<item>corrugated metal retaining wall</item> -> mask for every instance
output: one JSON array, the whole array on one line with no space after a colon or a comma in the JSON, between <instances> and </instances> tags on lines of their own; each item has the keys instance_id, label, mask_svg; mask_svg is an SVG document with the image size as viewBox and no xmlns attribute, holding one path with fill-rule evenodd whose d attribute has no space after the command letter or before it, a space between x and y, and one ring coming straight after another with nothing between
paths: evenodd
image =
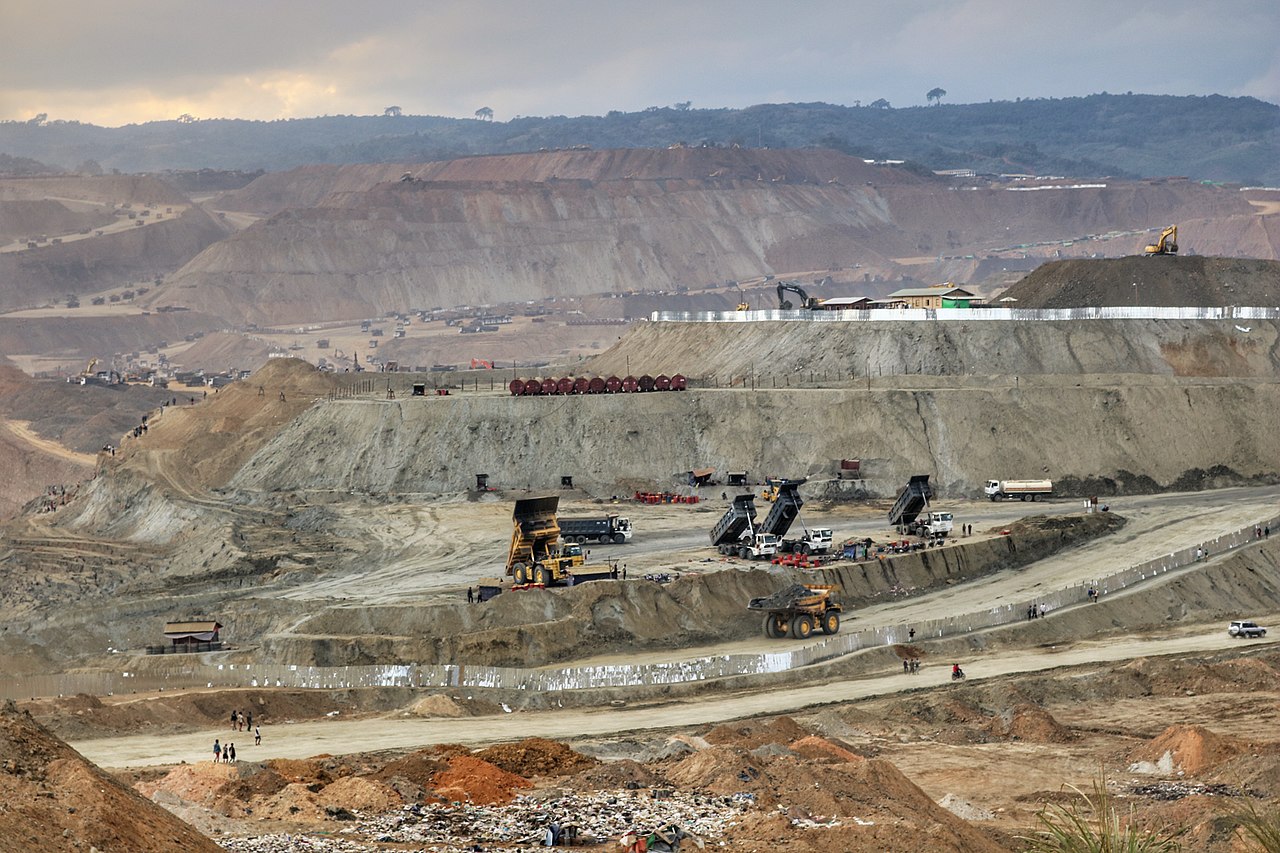
<instances>
[{"instance_id":1,"label":"corrugated metal retaining wall","mask_svg":"<svg viewBox=\"0 0 1280 853\"><path fill-rule=\"evenodd\" d=\"M1195 320L1233 320L1280 319L1280 307L1166 307L1086 307L1063 309L974 308L839 310L779 310L692 312L651 312L650 320L656 322L683 322L732 323L772 321L853 322L897 322L981 320L1012 321L1056 321L1150 319Z\"/></svg>"}]
</instances>

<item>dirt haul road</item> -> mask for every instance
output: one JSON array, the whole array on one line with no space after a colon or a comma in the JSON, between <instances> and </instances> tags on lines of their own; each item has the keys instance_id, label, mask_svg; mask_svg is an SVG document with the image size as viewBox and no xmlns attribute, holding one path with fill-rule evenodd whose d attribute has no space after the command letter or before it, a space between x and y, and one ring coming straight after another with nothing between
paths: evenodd
<instances>
[{"instance_id":1,"label":"dirt haul road","mask_svg":"<svg viewBox=\"0 0 1280 853\"><path fill-rule=\"evenodd\" d=\"M263 731L263 746L253 747L249 732L239 734L246 746L237 751L247 761L412 748L438 743L483 744L517 740L532 735L565 741L637 731L684 728L761 715L791 712L813 705L847 701L951 683L948 666L927 667L906 684L899 673L854 680L630 708L511 713L500 716L460 719L423 719L415 717L390 717L344 720L336 716L326 721L276 725ZM1230 638L1217 623L1182 634L1160 637L1122 636L1099 642L1081 642L1068 648L1027 651L1008 656L971 659L966 664L969 680L1150 656L1223 650L1238 647L1240 641ZM214 738L228 739L228 732L216 728L195 734L109 738L72 742L72 747L98 766L116 768L174 764L207 760Z\"/></svg>"},{"instance_id":2,"label":"dirt haul road","mask_svg":"<svg viewBox=\"0 0 1280 853\"><path fill-rule=\"evenodd\" d=\"M371 534L378 544L352 571L319 578L279 591L279 598L303 601L344 599L348 606L448 600L482 577L502 574L507 550L511 500L473 503L460 499L413 505L372 506L353 511L344 509L335 529L356 528ZM1109 537L1079 551L1079 560L1066 571L1020 572L1026 583L1006 594L1012 599L1097 578L1184 547L1194 547L1220 534L1248 526L1274 513L1280 486L1127 497L1113 501L1111 508L1129 521L1119 537ZM718 497L694 508L684 505L597 504L580 501L561 501L564 516L602 515L611 511L631 518L636 537L626 545L587 546L593 562L615 559L627 564L629 575L668 571L691 572L712 571L749 563L720 559L709 545L708 533L726 506ZM1040 503L971 501L939 503L939 507L955 512L956 524L973 524L976 535L998 534L1002 526L1031 514L1058 515L1081 512L1081 502L1065 499ZM880 541L901 538L886 524L884 510L857 503L820 509L811 502L801 513L806 525L832 527L837 541L870 536ZM993 599L989 590L973 596L964 609L985 609Z\"/></svg>"}]
</instances>

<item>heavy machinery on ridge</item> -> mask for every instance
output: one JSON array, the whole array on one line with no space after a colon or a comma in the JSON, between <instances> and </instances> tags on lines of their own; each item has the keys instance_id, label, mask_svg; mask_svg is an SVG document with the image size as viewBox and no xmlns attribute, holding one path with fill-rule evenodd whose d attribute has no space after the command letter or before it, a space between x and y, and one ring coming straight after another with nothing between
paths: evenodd
<instances>
[{"instance_id":1,"label":"heavy machinery on ridge","mask_svg":"<svg viewBox=\"0 0 1280 853\"><path fill-rule=\"evenodd\" d=\"M1170 225L1162 231L1156 243L1147 245L1144 250L1144 254L1149 257L1159 255L1174 255L1178 254L1177 231L1177 225Z\"/></svg>"},{"instance_id":2,"label":"heavy machinery on ridge","mask_svg":"<svg viewBox=\"0 0 1280 853\"><path fill-rule=\"evenodd\" d=\"M795 305L785 297L785 292L792 292L798 296L800 303L799 308L807 310L813 310L818 308L819 302L816 298L810 297L796 282L780 281L776 287L780 310L791 310Z\"/></svg>"}]
</instances>

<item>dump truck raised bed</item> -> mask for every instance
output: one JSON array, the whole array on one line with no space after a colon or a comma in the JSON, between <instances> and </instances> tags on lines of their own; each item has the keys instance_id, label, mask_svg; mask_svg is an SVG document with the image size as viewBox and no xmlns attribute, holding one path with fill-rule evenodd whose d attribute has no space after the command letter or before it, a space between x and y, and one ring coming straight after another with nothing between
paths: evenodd
<instances>
[{"instance_id":1,"label":"dump truck raised bed","mask_svg":"<svg viewBox=\"0 0 1280 853\"><path fill-rule=\"evenodd\" d=\"M732 544L734 552L742 534L749 531L757 514L753 494L735 496L725 515L715 525L710 533L711 544L721 549L721 554L730 553L722 549Z\"/></svg>"},{"instance_id":2,"label":"dump truck raised bed","mask_svg":"<svg viewBox=\"0 0 1280 853\"><path fill-rule=\"evenodd\" d=\"M833 536L830 528L803 529L802 536L794 538L785 538L799 515L804 502L797 489L807 480L778 479L769 481L773 496L770 510L760 527L760 531L778 537L779 551L783 553L821 554L827 552L831 547Z\"/></svg>"},{"instance_id":3,"label":"dump truck raised bed","mask_svg":"<svg viewBox=\"0 0 1280 853\"><path fill-rule=\"evenodd\" d=\"M837 633L840 626L842 607L834 595L835 586L831 585L811 585L795 584L770 596L750 599L748 610L764 612L763 630L766 636L773 638L789 637L797 639L808 639L816 630L832 636Z\"/></svg>"},{"instance_id":4,"label":"dump truck raised bed","mask_svg":"<svg viewBox=\"0 0 1280 853\"><path fill-rule=\"evenodd\" d=\"M984 491L991 501L1019 498L1024 501L1032 501L1051 496L1053 492L1053 485L1051 480L1011 480L1001 481L992 479L987 481Z\"/></svg>"},{"instance_id":5,"label":"dump truck raised bed","mask_svg":"<svg viewBox=\"0 0 1280 853\"><path fill-rule=\"evenodd\" d=\"M754 521L757 516L753 494L736 496L728 511L714 527L710 534L711 541L721 555L737 556L743 559L760 559L778 554L779 538L754 526Z\"/></svg>"},{"instance_id":6,"label":"dump truck raised bed","mask_svg":"<svg viewBox=\"0 0 1280 853\"><path fill-rule=\"evenodd\" d=\"M615 515L602 517L582 518L559 518L560 535L567 542L584 543L594 541L602 543L610 543L621 544L631 540L633 533L632 524L629 519Z\"/></svg>"},{"instance_id":7,"label":"dump truck raised bed","mask_svg":"<svg viewBox=\"0 0 1280 853\"><path fill-rule=\"evenodd\" d=\"M929 482L929 475L913 475L906 486L902 489L888 515L889 523L896 527L910 527L919 515L927 506L933 495Z\"/></svg>"},{"instance_id":8,"label":"dump truck raised bed","mask_svg":"<svg viewBox=\"0 0 1280 853\"><path fill-rule=\"evenodd\" d=\"M579 544L568 544L561 548L558 544L560 529L556 515L559 496L518 499L513 509L513 530L506 571L516 585L537 584L547 586L565 583L572 568L585 562Z\"/></svg>"}]
</instances>

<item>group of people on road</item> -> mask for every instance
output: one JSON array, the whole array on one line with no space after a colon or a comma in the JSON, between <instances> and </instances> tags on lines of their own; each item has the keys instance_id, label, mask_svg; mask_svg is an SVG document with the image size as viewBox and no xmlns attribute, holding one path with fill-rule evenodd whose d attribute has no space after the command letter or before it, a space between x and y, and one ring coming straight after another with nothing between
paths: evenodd
<instances>
[{"instance_id":1,"label":"group of people on road","mask_svg":"<svg viewBox=\"0 0 1280 853\"><path fill-rule=\"evenodd\" d=\"M231 731L252 731L254 736L254 745L261 745L261 735L260 726L254 726L252 711L247 713L234 709L229 716ZM232 763L236 761L236 752L234 743L229 743L223 746L218 738L214 739L213 750L215 763Z\"/></svg>"},{"instance_id":2,"label":"group of people on road","mask_svg":"<svg viewBox=\"0 0 1280 853\"><path fill-rule=\"evenodd\" d=\"M1047 606L1044 602L1037 604L1033 603L1028 606L1027 613L1027 619L1032 620L1038 618L1044 618L1047 613Z\"/></svg>"},{"instance_id":3,"label":"group of people on road","mask_svg":"<svg viewBox=\"0 0 1280 853\"><path fill-rule=\"evenodd\" d=\"M213 745L214 763L236 763L236 751L234 743L228 743L224 748L220 743L216 737Z\"/></svg>"}]
</instances>

